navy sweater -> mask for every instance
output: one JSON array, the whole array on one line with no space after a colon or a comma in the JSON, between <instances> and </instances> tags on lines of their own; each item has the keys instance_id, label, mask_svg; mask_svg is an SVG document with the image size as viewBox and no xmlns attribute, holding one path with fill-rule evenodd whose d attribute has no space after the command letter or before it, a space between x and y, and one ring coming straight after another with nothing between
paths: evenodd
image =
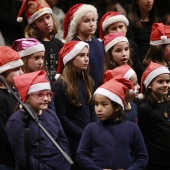
<instances>
[{"instance_id":1,"label":"navy sweater","mask_svg":"<svg viewBox=\"0 0 170 170\"><path fill-rule=\"evenodd\" d=\"M56 110L56 112L67 136L70 144L71 151L73 155L76 153L79 142L84 129L87 125L89 123L96 120L96 115L94 109L94 105L90 105L88 102L88 97L86 88L83 80L81 75L77 74L77 81L76 79L78 86L78 95L82 104L81 106L76 106L71 104L68 99L66 94L64 84L63 86L63 81L60 79L57 81L54 87L54 103Z\"/></svg>"},{"instance_id":2,"label":"navy sweater","mask_svg":"<svg viewBox=\"0 0 170 170\"><path fill-rule=\"evenodd\" d=\"M28 143L30 142L31 146L30 147L30 169L33 170L39 170L37 169L44 170L69 170L70 166L61 153L55 146L51 141L33 120L30 118L29 122L30 136L30 140ZM24 112L19 109L19 110L12 115L8 121L6 126L8 138L9 138L10 144L15 155L16 163L16 170L21 170L26 169L27 165L25 156L24 139L24 124L22 120L22 118L24 114ZM38 120L44 127L52 136L57 143L61 146L65 152L69 154L69 149L68 142L62 127L55 113L49 109L42 111L42 114L38 116Z\"/></svg>"},{"instance_id":3,"label":"navy sweater","mask_svg":"<svg viewBox=\"0 0 170 170\"><path fill-rule=\"evenodd\" d=\"M142 170L147 165L148 161L148 156L144 141L140 131L136 124L128 121L122 121L117 124L109 120L103 122L99 121L91 123L86 127L84 131L78 148L77 155L77 161L83 170L97 170L110 169L115 170L119 169L134 170Z\"/></svg>"}]
</instances>

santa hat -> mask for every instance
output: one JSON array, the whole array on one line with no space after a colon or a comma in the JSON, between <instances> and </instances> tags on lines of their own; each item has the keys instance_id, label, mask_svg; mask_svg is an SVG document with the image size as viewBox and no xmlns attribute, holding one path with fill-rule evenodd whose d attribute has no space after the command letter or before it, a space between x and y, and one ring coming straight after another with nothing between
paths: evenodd
<instances>
[{"instance_id":1,"label":"santa hat","mask_svg":"<svg viewBox=\"0 0 170 170\"><path fill-rule=\"evenodd\" d=\"M164 25L161 23L155 23L152 25L152 29L150 37L150 44L154 46L164 44L170 44L170 26Z\"/></svg>"},{"instance_id":2,"label":"santa hat","mask_svg":"<svg viewBox=\"0 0 170 170\"><path fill-rule=\"evenodd\" d=\"M146 90L148 86L154 78L155 78L159 75L164 74L170 74L170 71L164 66L157 63L151 62L150 62L144 72L141 79L141 93L145 92L144 91L143 86L144 86Z\"/></svg>"},{"instance_id":3,"label":"santa hat","mask_svg":"<svg viewBox=\"0 0 170 170\"><path fill-rule=\"evenodd\" d=\"M15 40L13 44L12 45L12 49L13 49L18 52L21 57L27 56L34 53L42 51L45 51L45 48L43 44L36 39L34 38L23 38Z\"/></svg>"},{"instance_id":4,"label":"santa hat","mask_svg":"<svg viewBox=\"0 0 170 170\"><path fill-rule=\"evenodd\" d=\"M26 100L26 96L29 94L37 92L43 90L51 90L50 83L48 79L45 71L38 71L34 72L23 74L19 76L15 76L14 78L14 82L15 86L16 87L23 102L27 101Z\"/></svg>"},{"instance_id":5,"label":"santa hat","mask_svg":"<svg viewBox=\"0 0 170 170\"><path fill-rule=\"evenodd\" d=\"M121 66L114 68L116 69L111 70L107 70L104 74L103 79L104 83L108 81L113 78L116 78L121 77L129 79L135 74L136 74L134 70L128 65L123 65Z\"/></svg>"},{"instance_id":6,"label":"santa hat","mask_svg":"<svg viewBox=\"0 0 170 170\"><path fill-rule=\"evenodd\" d=\"M59 57L57 71L60 75L63 66L71 60L77 56L77 54L78 54L82 51L84 47L87 47L89 50L89 45L86 43L82 41L70 41L64 44L64 45L59 52Z\"/></svg>"},{"instance_id":7,"label":"santa hat","mask_svg":"<svg viewBox=\"0 0 170 170\"><path fill-rule=\"evenodd\" d=\"M120 32L116 32L118 33L112 33L104 37L104 44L106 53L111 47L112 47L116 44L120 42L127 42L129 45L128 39Z\"/></svg>"},{"instance_id":8,"label":"santa hat","mask_svg":"<svg viewBox=\"0 0 170 170\"><path fill-rule=\"evenodd\" d=\"M124 111L124 107L125 101L124 101L126 90L130 89L134 90L134 87L131 81L125 78L115 78L117 79L112 79L108 81L102 85L98 88L97 89L94 93L94 97L96 94L100 94L119 104L120 104Z\"/></svg>"},{"instance_id":9,"label":"santa hat","mask_svg":"<svg viewBox=\"0 0 170 170\"><path fill-rule=\"evenodd\" d=\"M0 46L0 74L10 69L16 68L23 65L23 61L22 61L20 56L19 56L18 52L14 51L14 50L7 46Z\"/></svg>"},{"instance_id":10,"label":"santa hat","mask_svg":"<svg viewBox=\"0 0 170 170\"><path fill-rule=\"evenodd\" d=\"M109 25L110 25L117 22L121 22L125 23L126 27L127 26L129 25L129 21L128 20L124 15L119 12L108 12L104 14L101 19L100 22L99 26L100 30L100 38L103 39L103 35L104 37L103 33Z\"/></svg>"},{"instance_id":11,"label":"santa hat","mask_svg":"<svg viewBox=\"0 0 170 170\"><path fill-rule=\"evenodd\" d=\"M78 3L80 4L76 4L72 6L66 14L64 20L64 31L63 38L66 39L68 37L72 37L76 34L77 30L77 27L82 18L85 14L89 12L93 12L95 14L95 18L97 21L98 17L97 10L93 5Z\"/></svg>"},{"instance_id":12,"label":"santa hat","mask_svg":"<svg viewBox=\"0 0 170 170\"><path fill-rule=\"evenodd\" d=\"M25 10L27 21L28 19L28 24L31 24L37 19L41 16L47 13L48 13L52 14L52 10L45 0L24 0L21 7L17 17L17 22L22 22L23 18L21 17L23 12L25 11L23 10Z\"/></svg>"}]
</instances>

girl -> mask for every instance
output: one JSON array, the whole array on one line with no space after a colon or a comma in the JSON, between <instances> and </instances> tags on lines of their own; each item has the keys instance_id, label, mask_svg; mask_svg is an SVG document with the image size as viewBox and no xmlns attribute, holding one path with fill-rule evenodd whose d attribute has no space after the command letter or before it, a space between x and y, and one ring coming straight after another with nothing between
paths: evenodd
<instances>
[{"instance_id":1,"label":"girl","mask_svg":"<svg viewBox=\"0 0 170 170\"><path fill-rule=\"evenodd\" d=\"M132 7L131 11L128 16L128 17L130 24L127 34L127 38L128 36L130 39L135 41L138 46L139 54L139 58L141 62L142 64L144 59L147 53L149 46L149 41L151 32L152 24L156 22L160 22L160 19L157 14L156 9L156 1L154 0L133 0L132 3Z\"/></svg>"},{"instance_id":2,"label":"girl","mask_svg":"<svg viewBox=\"0 0 170 170\"><path fill-rule=\"evenodd\" d=\"M141 131L143 135L148 152L149 156L149 163L146 170L169 170L170 166L169 158L170 152L170 142L169 144L170 136L170 103L168 98L167 98L170 85L170 73L168 69L164 66L153 62L150 62L147 67L142 77L141 82L141 92L145 92L144 93L145 98L141 104L138 108L138 124Z\"/></svg>"},{"instance_id":3,"label":"girl","mask_svg":"<svg viewBox=\"0 0 170 170\"><path fill-rule=\"evenodd\" d=\"M89 5L80 3L81 4L76 4L70 8L68 12L66 14L64 21L64 39L70 39L75 40L84 41L89 44L90 49L89 52L89 67L90 75L92 78L94 82L94 89L95 89L101 84L102 76L102 72L104 56L104 48L102 42L101 42L96 38L92 36L96 33L95 32L97 27L97 21L98 17L97 10L93 5Z\"/></svg>"},{"instance_id":4,"label":"girl","mask_svg":"<svg viewBox=\"0 0 170 170\"><path fill-rule=\"evenodd\" d=\"M133 84L135 89L134 91L135 92L130 94L129 91L126 92L125 97L125 104L124 102L125 108L125 112L127 115L127 120L131 121L137 124L137 109L136 105L132 100L136 99L138 97L138 93L140 86L139 87L137 76L134 70L128 65L123 65L111 70L109 70L104 73L104 82L106 82L113 78L116 78L121 77L129 79Z\"/></svg>"},{"instance_id":5,"label":"girl","mask_svg":"<svg viewBox=\"0 0 170 170\"><path fill-rule=\"evenodd\" d=\"M122 14L119 12L106 12L102 17L100 21L100 38L103 39L103 37L111 33L121 32L124 36L126 36L128 27L129 26L129 22L127 18ZM144 70L144 69L143 65L139 59L138 52L138 47L136 43L130 39L128 38L129 45L131 50L130 51L130 58L131 58L133 63L136 63L133 66L134 69L138 76L138 78L141 78L142 74Z\"/></svg>"},{"instance_id":6,"label":"girl","mask_svg":"<svg viewBox=\"0 0 170 170\"><path fill-rule=\"evenodd\" d=\"M9 138L10 144L15 155L16 166L16 170L23 169L27 169L28 167L32 170L36 170L40 169L43 170L47 169L62 170L60 169L68 170L70 169L70 165L64 158L61 153L49 139L44 133L44 132L40 130L38 125L31 117L28 121L28 127L30 131L30 141L26 141L30 144L30 155L28 159L29 161L29 165L27 164L25 147L24 146L24 126L23 117L25 112L22 108L13 113L13 114L8 121L6 126L8 138ZM29 104L34 111L38 118L38 122L42 124L58 143L68 154L69 152L69 148L67 139L60 123L55 113L47 108L50 101L53 95L51 91L50 82L47 80L45 71L39 71L35 72L24 74L20 76L16 76L14 79L15 85L23 102Z\"/></svg>"},{"instance_id":7,"label":"girl","mask_svg":"<svg viewBox=\"0 0 170 170\"><path fill-rule=\"evenodd\" d=\"M96 120L96 116L94 111L94 107L92 104L93 83L88 73L89 55L89 45L82 41L70 41L65 44L59 53L60 59L59 57L58 73L61 73L61 70L63 70L61 75L57 81L54 87L54 103L56 110L56 112L60 120L70 144L72 159L75 160L76 151L83 131L87 124L91 122ZM71 168L76 170L80 168L76 164Z\"/></svg>"},{"instance_id":8,"label":"girl","mask_svg":"<svg viewBox=\"0 0 170 170\"><path fill-rule=\"evenodd\" d=\"M45 48L43 44L36 39L34 38L20 38L22 39L18 39L13 42L12 48L18 52L21 57L22 61L23 59L24 65L23 64L22 69L24 73L28 73L40 70L45 70L44 62ZM54 111L55 111L55 109L54 104L52 99L49 105L49 108Z\"/></svg>"},{"instance_id":9,"label":"girl","mask_svg":"<svg viewBox=\"0 0 170 170\"><path fill-rule=\"evenodd\" d=\"M108 70L111 70L117 67L118 66L129 64L131 66L132 66L132 62L130 58L130 49L128 40L122 33L118 32L119 33L112 33L104 37L104 42L106 54L105 56L104 67L104 72Z\"/></svg>"},{"instance_id":10,"label":"girl","mask_svg":"<svg viewBox=\"0 0 170 170\"><path fill-rule=\"evenodd\" d=\"M23 60L24 64L22 67L23 72L26 73L32 72L40 70L45 69L44 66L44 61L45 49L43 44L34 38L22 38L14 41L12 45L12 49L16 50L19 54L20 55L22 60Z\"/></svg>"},{"instance_id":11,"label":"girl","mask_svg":"<svg viewBox=\"0 0 170 170\"><path fill-rule=\"evenodd\" d=\"M57 22L54 18L52 14L52 10L45 0L24 0L20 9L17 20L18 22L22 21L21 14L22 16L23 11L26 10L26 17L28 21L28 25L25 29L25 37L30 37L35 38L42 42L42 43L45 47L45 64L47 73L51 83L53 83L55 79L54 77L56 73L56 71L58 60L58 53L62 46L63 46L63 42L57 38L54 37L58 31L58 27L59 27Z\"/></svg>"},{"instance_id":12,"label":"girl","mask_svg":"<svg viewBox=\"0 0 170 170\"><path fill-rule=\"evenodd\" d=\"M77 155L77 161L80 166L84 169L89 170L93 169L98 170L115 170L132 169L143 170L148 162L148 157L146 149L143 138L139 129L134 123L127 121L123 119L124 101L124 97L127 89L133 89L133 85L128 79L122 78L118 78L116 79L112 79L102 85L96 90L94 94L95 110L99 120L93 123L91 123L86 127L84 131L78 148Z\"/></svg>"},{"instance_id":13,"label":"girl","mask_svg":"<svg viewBox=\"0 0 170 170\"><path fill-rule=\"evenodd\" d=\"M150 38L150 47L146 56L143 62L146 67L150 61L158 63L167 67L170 69L169 67L170 63L170 35L169 37L170 31L170 26L164 25L161 23L154 23L152 27L152 30Z\"/></svg>"},{"instance_id":14,"label":"girl","mask_svg":"<svg viewBox=\"0 0 170 170\"><path fill-rule=\"evenodd\" d=\"M14 156L13 156L11 148L8 141L6 133L6 129L5 129L7 121L14 111L15 108L18 102L17 101L13 95L9 92L5 85L0 82L0 169L3 170L13 170L15 169ZM14 87L14 82L13 77L22 74L21 66L23 65L23 62L17 52L6 46L0 46L0 76L3 77L9 87L11 87L13 91L17 93L16 89Z\"/></svg>"}]
</instances>

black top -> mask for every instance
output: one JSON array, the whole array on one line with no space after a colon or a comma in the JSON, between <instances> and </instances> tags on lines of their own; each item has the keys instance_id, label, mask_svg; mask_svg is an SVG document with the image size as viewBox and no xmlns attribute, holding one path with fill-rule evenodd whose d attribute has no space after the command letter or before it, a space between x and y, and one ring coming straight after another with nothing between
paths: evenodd
<instances>
[{"instance_id":1,"label":"black top","mask_svg":"<svg viewBox=\"0 0 170 170\"><path fill-rule=\"evenodd\" d=\"M0 164L11 166L14 165L14 158L12 154L12 151L9 144L6 133L6 125L7 121L14 111L16 106L18 102L17 101L13 95L9 93L7 89L0 89Z\"/></svg>"}]
</instances>

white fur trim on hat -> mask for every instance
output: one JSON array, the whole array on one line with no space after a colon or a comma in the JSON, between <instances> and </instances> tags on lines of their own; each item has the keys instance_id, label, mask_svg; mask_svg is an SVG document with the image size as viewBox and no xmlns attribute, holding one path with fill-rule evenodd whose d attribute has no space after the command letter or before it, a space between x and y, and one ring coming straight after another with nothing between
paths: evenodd
<instances>
[{"instance_id":1,"label":"white fur trim on hat","mask_svg":"<svg viewBox=\"0 0 170 170\"><path fill-rule=\"evenodd\" d=\"M134 70L130 68L123 77L129 79L135 74L135 71Z\"/></svg>"},{"instance_id":2,"label":"white fur trim on hat","mask_svg":"<svg viewBox=\"0 0 170 170\"><path fill-rule=\"evenodd\" d=\"M98 88L94 93L94 97L96 94L100 94L104 96L109 98L111 100L121 105L124 111L124 105L122 100L119 96L112 92L106 89L102 88Z\"/></svg>"},{"instance_id":3,"label":"white fur trim on hat","mask_svg":"<svg viewBox=\"0 0 170 170\"><path fill-rule=\"evenodd\" d=\"M28 20L28 24L31 24L37 19L41 16L47 13L53 14L52 11L52 9L50 8L46 8L48 7L40 9L31 16Z\"/></svg>"},{"instance_id":4,"label":"white fur trim on hat","mask_svg":"<svg viewBox=\"0 0 170 170\"><path fill-rule=\"evenodd\" d=\"M81 41L77 43L72 50L68 53L67 52L67 56L66 54L63 59L63 63L64 65L75 57L76 57L77 54L81 52L84 47L87 46L89 50L89 45L86 43L82 41Z\"/></svg>"},{"instance_id":5,"label":"white fur trim on hat","mask_svg":"<svg viewBox=\"0 0 170 170\"><path fill-rule=\"evenodd\" d=\"M159 75L163 74L167 74L165 73L170 74L170 72L167 68L163 66L164 67L158 67L158 68L154 70L150 73L148 75L143 82L143 83L145 87L146 89L150 83L153 79Z\"/></svg>"},{"instance_id":6,"label":"white fur trim on hat","mask_svg":"<svg viewBox=\"0 0 170 170\"><path fill-rule=\"evenodd\" d=\"M117 22L124 22L127 27L129 24L129 22L127 18L123 15L115 15L117 16L113 16L105 20L104 21L102 24L102 28L104 32L106 28L110 25Z\"/></svg>"},{"instance_id":7,"label":"white fur trim on hat","mask_svg":"<svg viewBox=\"0 0 170 170\"><path fill-rule=\"evenodd\" d=\"M154 46L160 45L163 44L170 44L170 39L168 38L166 37L168 36L161 36L160 40L152 41L150 41L150 44Z\"/></svg>"},{"instance_id":8,"label":"white fur trim on hat","mask_svg":"<svg viewBox=\"0 0 170 170\"><path fill-rule=\"evenodd\" d=\"M45 48L43 44L37 44L39 45L35 45L24 50L18 52L20 57L28 56L29 55L37 52L44 51L45 51Z\"/></svg>"},{"instance_id":9,"label":"white fur trim on hat","mask_svg":"<svg viewBox=\"0 0 170 170\"><path fill-rule=\"evenodd\" d=\"M77 27L80 21L85 14L89 12L93 12L95 15L96 22L97 22L98 16L97 10L93 5L83 4L83 5L79 7L75 13L73 14L73 18L70 23L68 30L68 34L67 37L73 37L77 32Z\"/></svg>"},{"instance_id":10,"label":"white fur trim on hat","mask_svg":"<svg viewBox=\"0 0 170 170\"><path fill-rule=\"evenodd\" d=\"M22 60L20 59L16 60L14 60L5 64L1 66L0 67L0 74L10 69L13 69L23 65L24 64Z\"/></svg>"},{"instance_id":11,"label":"white fur trim on hat","mask_svg":"<svg viewBox=\"0 0 170 170\"><path fill-rule=\"evenodd\" d=\"M37 92L43 90L51 90L51 87L49 82L46 82L42 83L38 83L30 86L27 94L29 94Z\"/></svg>"},{"instance_id":12,"label":"white fur trim on hat","mask_svg":"<svg viewBox=\"0 0 170 170\"><path fill-rule=\"evenodd\" d=\"M120 36L115 38L106 45L105 46L105 50L106 52L112 47L116 44L120 42L127 42L129 45L128 39L127 38L123 36Z\"/></svg>"}]
</instances>

